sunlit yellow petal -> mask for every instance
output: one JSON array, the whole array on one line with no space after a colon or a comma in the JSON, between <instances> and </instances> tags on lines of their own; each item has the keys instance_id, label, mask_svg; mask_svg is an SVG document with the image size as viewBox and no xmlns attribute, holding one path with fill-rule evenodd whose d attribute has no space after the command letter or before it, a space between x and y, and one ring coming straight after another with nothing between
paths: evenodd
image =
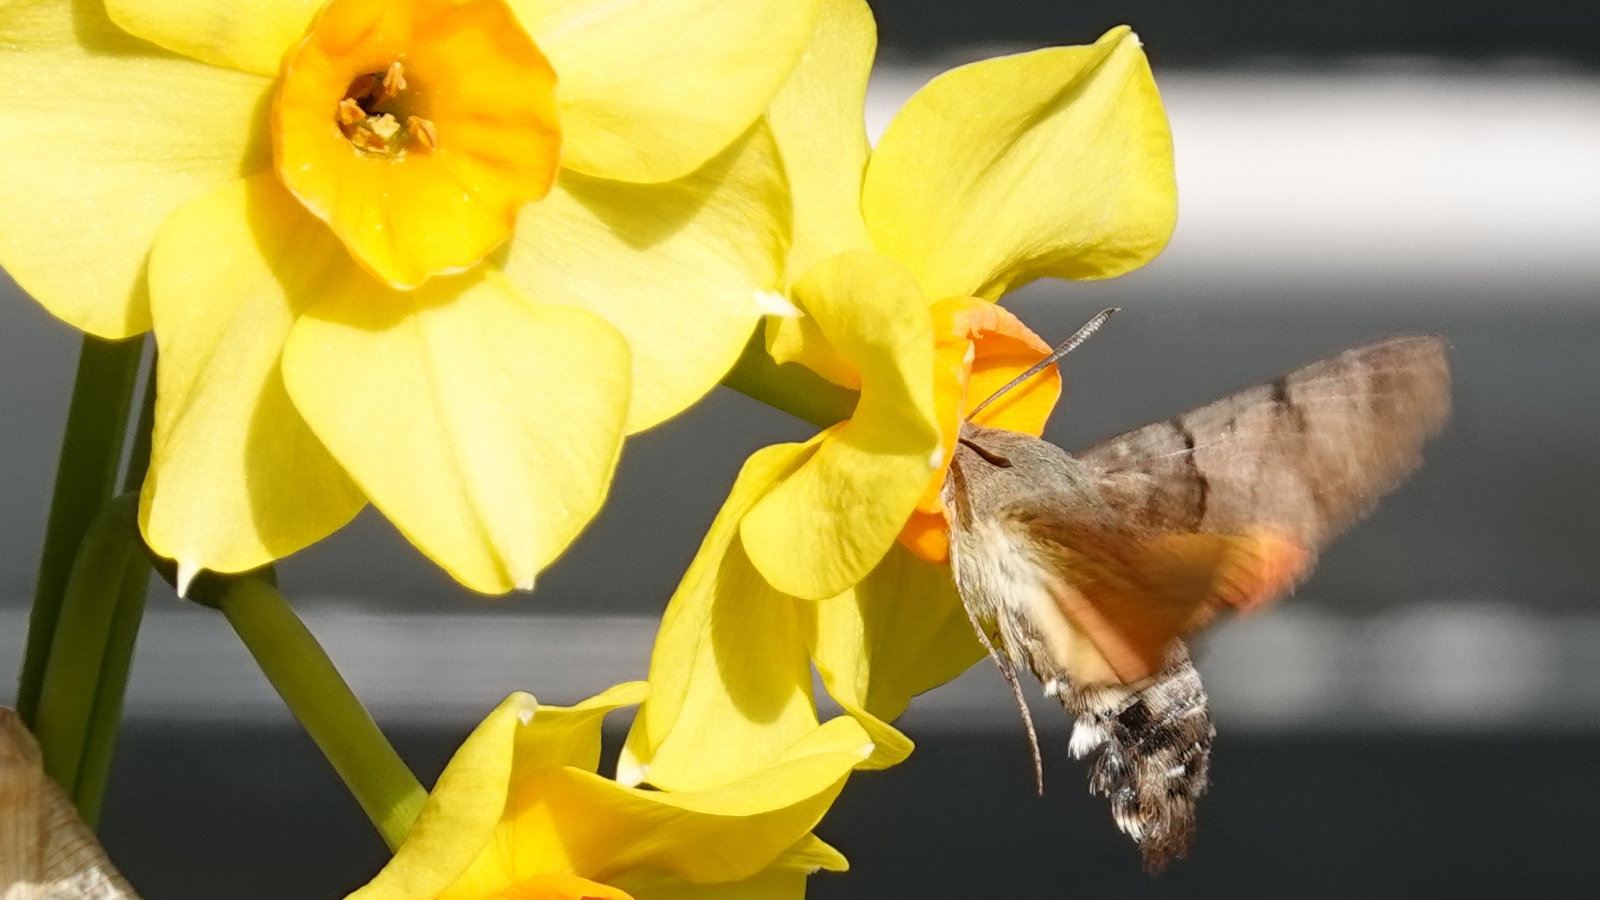
<instances>
[{"instance_id":1,"label":"sunlit yellow petal","mask_svg":"<svg viewBox=\"0 0 1600 900\"><path fill-rule=\"evenodd\" d=\"M482 852L500 825L511 783L516 731L535 714L537 703L526 693L513 694L476 728L446 766L418 818L395 855L374 880L350 896L350 900L436 900Z\"/></svg>"},{"instance_id":2,"label":"sunlit yellow petal","mask_svg":"<svg viewBox=\"0 0 1600 900\"><path fill-rule=\"evenodd\" d=\"M983 655L953 583L949 566L926 563L903 546L894 546L874 571L846 594L815 604L814 661L827 690L846 710L859 717L878 747L868 767L894 765L910 752L910 742L886 725L904 712L911 698L957 677Z\"/></svg>"},{"instance_id":3,"label":"sunlit yellow petal","mask_svg":"<svg viewBox=\"0 0 1600 900\"><path fill-rule=\"evenodd\" d=\"M283 375L297 409L367 495L413 543L467 586L489 594L532 586L535 574L554 559L601 507L618 453L628 397L629 350L615 328L587 311L527 301L498 274L481 268L465 276L435 279L419 291L404 293L384 288L363 274L326 287L324 298L296 322L284 350Z\"/></svg>"},{"instance_id":4,"label":"sunlit yellow petal","mask_svg":"<svg viewBox=\"0 0 1600 900\"><path fill-rule=\"evenodd\" d=\"M313 543L348 522L365 503L364 497L307 426L290 401L279 372L279 354L295 317L322 285L353 269L343 247L265 172L193 201L172 215L156 239L148 270L160 358L151 465L142 494L141 521L146 541L159 554L191 567L231 573L258 567Z\"/></svg>"},{"instance_id":5,"label":"sunlit yellow petal","mask_svg":"<svg viewBox=\"0 0 1600 900\"><path fill-rule=\"evenodd\" d=\"M789 236L788 193L771 136L759 123L729 149L688 176L665 184L644 185L600 179L566 172L550 197L524 208L503 262L505 273L528 297L580 306L606 318L626 335L634 352L633 396L627 430L640 431L682 411L712 388L735 362L762 312L757 293L782 289L782 267Z\"/></svg>"},{"instance_id":6,"label":"sunlit yellow petal","mask_svg":"<svg viewBox=\"0 0 1600 900\"><path fill-rule=\"evenodd\" d=\"M515 820L507 825L517 836L515 852L528 858L519 871L565 869L607 884L617 875L639 868L667 869L697 882L739 881L764 870L812 829L832 803L852 768L870 753L871 745L862 727L850 717L839 717L822 726L806 743L806 751L734 782L694 791L648 791L624 787L611 780L570 768L544 770L535 777L519 780L512 800ZM548 845L532 835L551 835ZM558 852L564 865L554 866Z\"/></svg>"},{"instance_id":7,"label":"sunlit yellow petal","mask_svg":"<svg viewBox=\"0 0 1600 900\"><path fill-rule=\"evenodd\" d=\"M596 696L569 707L540 706L531 722L518 732L516 754L518 772L529 772L556 766L570 766L593 772L597 769L601 748L601 726L606 715L616 709L641 703L649 695L649 685L644 682L630 682L615 686Z\"/></svg>"},{"instance_id":8,"label":"sunlit yellow petal","mask_svg":"<svg viewBox=\"0 0 1600 900\"><path fill-rule=\"evenodd\" d=\"M285 51L304 34L306 27L325 0L120 0L106 0L105 6L113 22L129 32L175 52L212 64L275 77Z\"/></svg>"},{"instance_id":9,"label":"sunlit yellow petal","mask_svg":"<svg viewBox=\"0 0 1600 900\"><path fill-rule=\"evenodd\" d=\"M593 772L599 757L602 722L606 714L620 707L637 703L648 694L648 686L640 681L616 686L570 708L539 706L515 733L515 763L509 775L513 797L526 783L547 769L569 766ZM482 900L486 898L567 900L560 891L573 886L549 880L549 873L567 871L565 855L554 847L555 833L547 829L519 830L514 810L503 815L498 838L484 844L478 856L437 900ZM569 900L578 900L583 894L573 894Z\"/></svg>"},{"instance_id":10,"label":"sunlit yellow petal","mask_svg":"<svg viewBox=\"0 0 1600 900\"><path fill-rule=\"evenodd\" d=\"M565 165L590 175L630 181L664 181L687 175L743 133L762 112L789 74L812 30L817 0L645 0L511 0L521 20L554 65L559 78Z\"/></svg>"},{"instance_id":11,"label":"sunlit yellow petal","mask_svg":"<svg viewBox=\"0 0 1600 900\"><path fill-rule=\"evenodd\" d=\"M814 34L802 59L770 107L767 117L776 135L794 195L795 239L786 270L791 283L819 261L847 250L871 247L860 207L861 181L870 149L865 129L865 94L876 45L876 26L864 0L823 0Z\"/></svg>"},{"instance_id":12,"label":"sunlit yellow petal","mask_svg":"<svg viewBox=\"0 0 1600 900\"><path fill-rule=\"evenodd\" d=\"M287 187L343 240L355 257L377 277L399 288L415 287L435 275L472 267L509 235L522 205L545 195L557 172L560 138L555 105L555 74L502 0L331 0L287 59L273 100L272 131L275 168Z\"/></svg>"},{"instance_id":13,"label":"sunlit yellow petal","mask_svg":"<svg viewBox=\"0 0 1600 900\"><path fill-rule=\"evenodd\" d=\"M744 519L741 530L744 545L756 569L779 591L814 600L836 596L874 568L906 521L933 472L941 463L932 385L934 342L927 301L905 268L871 251L853 251L822 262L796 283L793 294L799 305L812 315L831 343L862 372L861 397L853 416L830 434L811 459L758 503Z\"/></svg>"},{"instance_id":14,"label":"sunlit yellow petal","mask_svg":"<svg viewBox=\"0 0 1600 900\"><path fill-rule=\"evenodd\" d=\"M771 589L749 563L739 539L739 520L764 494L811 456L818 441L805 444L783 444L765 448L751 455L666 610L652 654L650 677L653 691L636 718L619 763L618 780L628 784L649 783L671 790L693 789L738 779L759 771L815 728L810 667L794 600Z\"/></svg>"},{"instance_id":15,"label":"sunlit yellow petal","mask_svg":"<svg viewBox=\"0 0 1600 900\"><path fill-rule=\"evenodd\" d=\"M5 41L0 42L0 227L0 262L22 287L56 315L77 327L106 338L126 337L149 328L148 302L143 275L148 250L165 217L185 202L267 166L264 118L268 81L258 76L221 70L175 56L126 34L108 21L98 2L0 2Z\"/></svg>"},{"instance_id":16,"label":"sunlit yellow petal","mask_svg":"<svg viewBox=\"0 0 1600 900\"><path fill-rule=\"evenodd\" d=\"M910 267L931 298L974 294L990 299L1042 275L1088 280L1116 276L1146 263L1165 246L1175 223L1176 207L1171 138L1163 108L1139 42L1129 30L1118 27L1091 46L1054 48L980 62L945 73L916 94L896 116L873 154L863 186L863 207L876 247Z\"/></svg>"},{"instance_id":17,"label":"sunlit yellow petal","mask_svg":"<svg viewBox=\"0 0 1600 900\"><path fill-rule=\"evenodd\" d=\"M849 867L842 855L813 835L808 835L784 853L764 870L749 878L738 881L711 884L692 882L674 873L661 870L635 870L613 877L614 883L625 890L636 900L803 900L807 876L820 869L843 871Z\"/></svg>"}]
</instances>

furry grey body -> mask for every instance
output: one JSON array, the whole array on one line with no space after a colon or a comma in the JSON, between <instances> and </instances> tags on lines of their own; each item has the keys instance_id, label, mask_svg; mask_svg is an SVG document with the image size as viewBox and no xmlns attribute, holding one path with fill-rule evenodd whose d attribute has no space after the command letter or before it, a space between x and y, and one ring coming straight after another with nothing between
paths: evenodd
<instances>
[{"instance_id":1,"label":"furry grey body","mask_svg":"<svg viewBox=\"0 0 1600 900\"><path fill-rule=\"evenodd\" d=\"M1116 512L1087 466L1050 443L1006 432L972 428L973 443L959 443L944 495L952 517L951 563L961 596L991 645L999 651L996 661L1007 674L1021 664L1075 717L1069 753L1090 763L1090 792L1108 798L1115 824L1139 845L1147 867L1154 872L1184 854L1193 831L1197 801L1207 787L1210 750L1215 733L1199 676L1181 643L1176 644L1165 668L1145 684L1127 685L1090 679L1100 669L1089 641L1062 615L1049 593L1049 563L1036 557L1015 532L1015 510L1006 509L1005 469L1020 468L1034 474L1037 486L1072 501L1078 509L1110 530L1118 528ZM1072 678L1073 667L1092 674L1090 678Z\"/></svg>"}]
</instances>

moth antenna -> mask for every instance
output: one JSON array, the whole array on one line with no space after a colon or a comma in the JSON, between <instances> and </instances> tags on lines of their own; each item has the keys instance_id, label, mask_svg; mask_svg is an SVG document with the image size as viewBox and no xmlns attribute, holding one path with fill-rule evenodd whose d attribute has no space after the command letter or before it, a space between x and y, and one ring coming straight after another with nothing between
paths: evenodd
<instances>
[{"instance_id":1,"label":"moth antenna","mask_svg":"<svg viewBox=\"0 0 1600 900\"><path fill-rule=\"evenodd\" d=\"M1102 310L1082 326L1070 337L1057 346L1049 355L1016 377L989 396L968 413L965 421L970 421L980 412L1008 392L1050 366L1085 342L1094 333L1114 314L1121 309L1114 307Z\"/></svg>"},{"instance_id":2,"label":"moth antenna","mask_svg":"<svg viewBox=\"0 0 1600 900\"><path fill-rule=\"evenodd\" d=\"M989 636L980 624L972 610L963 602L963 608L978 639L1007 682L1011 689L1026 729L1033 760L1037 794L1042 797L1044 792L1041 749L1032 717L1013 665L998 653Z\"/></svg>"}]
</instances>

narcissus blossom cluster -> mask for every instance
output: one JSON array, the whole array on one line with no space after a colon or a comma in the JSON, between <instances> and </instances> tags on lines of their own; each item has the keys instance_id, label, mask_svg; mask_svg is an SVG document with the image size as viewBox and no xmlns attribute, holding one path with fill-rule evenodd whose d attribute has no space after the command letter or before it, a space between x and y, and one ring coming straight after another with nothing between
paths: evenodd
<instances>
[{"instance_id":1,"label":"narcissus blossom cluster","mask_svg":"<svg viewBox=\"0 0 1600 900\"><path fill-rule=\"evenodd\" d=\"M623 437L676 414L712 387L737 357L779 278L789 231L788 192L770 132L758 119L810 37L816 4L783 0L599 3L574 0L288 0L243 4L214 0L21 1L4 4L0 73L0 261L24 289L60 318L101 338L126 338L153 326L161 356L153 458L140 516L146 542L184 573L245 571L283 557L335 531L371 500L414 544L471 588L495 594L531 584L602 505Z\"/></svg>"},{"instance_id":2,"label":"narcissus blossom cluster","mask_svg":"<svg viewBox=\"0 0 1600 900\"><path fill-rule=\"evenodd\" d=\"M845 869L844 857L812 833L855 769L894 766L913 746L892 724L915 695L956 677L983 654L951 580L942 488L962 424L982 401L1050 353L1050 345L999 303L1035 278L1103 279L1141 267L1165 247L1177 216L1170 130L1140 41L1121 27L1093 42L984 60L943 73L912 97L872 147L863 120L877 31L864 0L0 0L0 265L51 314L99 339L154 333L156 401L137 524L150 554L174 562L180 594L198 572L247 573L322 540L372 503L421 551L469 588L488 594L529 589L603 506L625 438L681 413L753 355L855 399L853 408L808 441L765 447L749 457L663 615L646 683L625 684L565 709L513 693L469 736L428 795L398 762L420 816L388 832L394 859L352 897L368 900L653 900L801 898L811 872ZM1039 435L1063 391L1051 368L971 417L976 424ZM601 773L601 724L609 712L640 704L613 777ZM846 715L821 721L812 672Z\"/></svg>"}]
</instances>

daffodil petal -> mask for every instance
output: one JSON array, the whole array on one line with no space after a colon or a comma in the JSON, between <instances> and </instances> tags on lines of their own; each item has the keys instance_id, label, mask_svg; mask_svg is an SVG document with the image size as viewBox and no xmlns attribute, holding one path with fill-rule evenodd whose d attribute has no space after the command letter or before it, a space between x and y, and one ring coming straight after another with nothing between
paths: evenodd
<instances>
[{"instance_id":1,"label":"daffodil petal","mask_svg":"<svg viewBox=\"0 0 1600 900\"><path fill-rule=\"evenodd\" d=\"M630 682L615 686L596 696L569 707L540 706L529 724L517 733L517 767L519 771L531 771L560 766L569 766L593 772L597 768L601 750L601 726L606 715L616 709L641 703L650 694L647 682Z\"/></svg>"},{"instance_id":2,"label":"daffodil petal","mask_svg":"<svg viewBox=\"0 0 1600 900\"><path fill-rule=\"evenodd\" d=\"M518 729L535 715L539 704L528 694L517 693L510 696L472 732L446 766L417 819L395 856L372 881L349 896L349 900L434 900L454 883L490 842L501 821L510 790Z\"/></svg>"},{"instance_id":3,"label":"daffodil petal","mask_svg":"<svg viewBox=\"0 0 1600 900\"><path fill-rule=\"evenodd\" d=\"M352 519L366 500L295 410L279 373L279 355L295 318L321 285L353 269L348 255L323 225L309 216L269 173L228 185L184 206L168 219L151 250L149 280L160 358L151 465L141 497L141 523L146 540L157 553L196 568L233 573L261 566L321 539Z\"/></svg>"},{"instance_id":4,"label":"daffodil petal","mask_svg":"<svg viewBox=\"0 0 1600 900\"><path fill-rule=\"evenodd\" d=\"M740 518L776 483L794 470L815 451L816 440L806 444L783 444L765 448L750 456L666 610L653 650L649 676L653 691L637 715L619 761L618 780L631 786L646 782L670 790L694 789L739 778L761 770L816 727L806 641L793 600L771 589L750 564L738 540Z\"/></svg>"},{"instance_id":5,"label":"daffodil petal","mask_svg":"<svg viewBox=\"0 0 1600 900\"><path fill-rule=\"evenodd\" d=\"M865 767L876 768L897 764L911 751L910 741L887 725L903 713L914 696L952 680L984 655L951 578L949 566L929 564L904 547L897 544L862 582L840 596L816 604L813 659L828 693L863 723L878 748Z\"/></svg>"},{"instance_id":6,"label":"daffodil petal","mask_svg":"<svg viewBox=\"0 0 1600 900\"><path fill-rule=\"evenodd\" d=\"M112 21L125 30L169 50L210 64L268 76L277 75L284 52L301 37L324 0L111 0L105 0L106 9Z\"/></svg>"},{"instance_id":7,"label":"daffodil petal","mask_svg":"<svg viewBox=\"0 0 1600 900\"><path fill-rule=\"evenodd\" d=\"M992 299L1039 276L1094 280L1119 275L1150 261L1165 245L1175 224L1176 202L1171 137L1163 108L1139 40L1125 28L1116 28L1090 46L1052 48L975 63L944 74L917 93L897 114L872 155L863 185L863 207L876 247L910 267L932 299L969 294Z\"/></svg>"},{"instance_id":8,"label":"daffodil petal","mask_svg":"<svg viewBox=\"0 0 1600 900\"><path fill-rule=\"evenodd\" d=\"M648 693L648 685L642 682L621 684L569 708L539 705L515 732L515 763L509 776L513 798L530 781L546 770L566 767L593 773L600 755L601 727L605 716L613 710L640 702ZM556 835L548 828L534 827L520 833L513 800L500 826L502 838L486 843L477 857L436 900L474 900L501 896L508 886L525 883L531 878L567 870L564 856L554 842Z\"/></svg>"},{"instance_id":9,"label":"daffodil petal","mask_svg":"<svg viewBox=\"0 0 1600 900\"><path fill-rule=\"evenodd\" d=\"M618 456L629 390L627 345L615 328L587 311L527 301L498 273L481 267L468 275L434 279L416 292L395 292L364 275L327 286L322 300L300 317L290 334L283 356L284 378L297 409L367 495L414 544L470 588L489 594L531 588L535 575L565 548L601 506Z\"/></svg>"},{"instance_id":10,"label":"daffodil petal","mask_svg":"<svg viewBox=\"0 0 1600 900\"><path fill-rule=\"evenodd\" d=\"M738 358L763 310L757 294L781 288L783 261L789 238L788 192L769 130L758 122L729 149L689 175L666 184L645 185L594 178L567 171L549 197L524 207L502 264L508 278L528 296L583 307L610 321L628 338L633 351L633 392L627 428L631 434L678 414L713 388Z\"/></svg>"},{"instance_id":11,"label":"daffodil petal","mask_svg":"<svg viewBox=\"0 0 1600 900\"><path fill-rule=\"evenodd\" d=\"M675 873L659 870L636 870L613 876L612 881L636 900L803 900L807 878L817 870L844 871L849 865L839 852L813 835L808 835L761 872L740 881L709 884L690 881Z\"/></svg>"},{"instance_id":12,"label":"daffodil petal","mask_svg":"<svg viewBox=\"0 0 1600 900\"><path fill-rule=\"evenodd\" d=\"M525 835L536 828L551 828L565 858L565 868L604 883L632 869L663 869L700 883L744 880L767 868L814 827L840 791L851 770L872 751L865 730L851 717L839 717L815 729L816 736L806 741L809 752L785 760L736 781L693 791L650 791L625 787L599 776L569 768L547 770L520 783L513 801L518 832Z\"/></svg>"},{"instance_id":13,"label":"daffodil petal","mask_svg":"<svg viewBox=\"0 0 1600 900\"><path fill-rule=\"evenodd\" d=\"M587 0L510 0L526 28L551 61L559 77L565 165L587 174L626 181L653 182L676 179L693 171L733 141L755 121L784 82L809 37L816 14L817 0L616 0L602 4Z\"/></svg>"},{"instance_id":14,"label":"daffodil petal","mask_svg":"<svg viewBox=\"0 0 1600 900\"><path fill-rule=\"evenodd\" d=\"M69 324L104 338L120 338L146 331L150 322L144 268L151 243L166 216L186 202L269 165L264 119L269 82L258 76L225 71L177 57L125 33L110 22L96 2L13 2L0 5L6 40L0 43L0 209L0 262L24 290Z\"/></svg>"},{"instance_id":15,"label":"daffodil petal","mask_svg":"<svg viewBox=\"0 0 1600 900\"><path fill-rule=\"evenodd\" d=\"M825 260L795 284L794 297L815 319L828 340L861 371L861 397L853 416L824 439L814 456L766 496L744 518L740 531L753 566L779 591L815 601L837 595L869 573L893 543L941 460L933 393L933 333L926 300L909 273L897 263L871 251L853 251Z\"/></svg>"},{"instance_id":16,"label":"daffodil petal","mask_svg":"<svg viewBox=\"0 0 1600 900\"><path fill-rule=\"evenodd\" d=\"M862 177L870 150L865 128L865 93L876 46L876 27L870 10L864 0L823 0L813 36L793 73L774 99L767 116L778 141L794 197L795 235L787 270L790 283L821 260L848 250L872 247L860 206Z\"/></svg>"}]
</instances>

